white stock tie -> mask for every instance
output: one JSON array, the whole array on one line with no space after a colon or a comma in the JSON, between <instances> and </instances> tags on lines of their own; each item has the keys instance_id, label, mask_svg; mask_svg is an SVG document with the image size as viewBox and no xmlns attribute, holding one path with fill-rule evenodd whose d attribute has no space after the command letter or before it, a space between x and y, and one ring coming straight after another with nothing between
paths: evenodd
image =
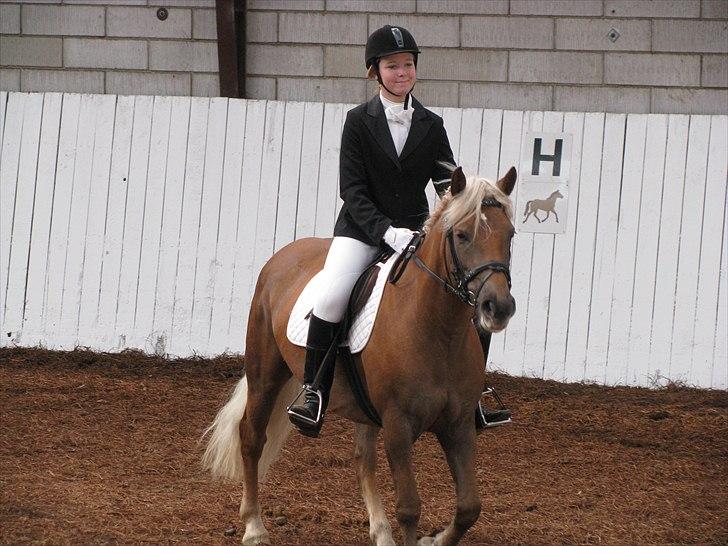
<instances>
[{"instance_id":1,"label":"white stock tie","mask_svg":"<svg viewBox=\"0 0 728 546\"><path fill-rule=\"evenodd\" d=\"M411 123L413 112L413 108L409 108L405 110L400 107L396 106L394 107L389 107L385 108L385 115L388 121L407 126L411 125Z\"/></svg>"}]
</instances>

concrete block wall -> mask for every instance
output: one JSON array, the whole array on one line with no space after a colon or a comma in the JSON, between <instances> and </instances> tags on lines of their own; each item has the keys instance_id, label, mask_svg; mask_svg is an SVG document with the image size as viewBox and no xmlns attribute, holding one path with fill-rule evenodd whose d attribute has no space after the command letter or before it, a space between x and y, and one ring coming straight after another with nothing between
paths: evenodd
<instances>
[{"instance_id":1,"label":"concrete block wall","mask_svg":"<svg viewBox=\"0 0 728 546\"><path fill-rule=\"evenodd\" d=\"M374 93L377 85L364 79L363 46L368 34L385 23L399 24L413 31L422 50L416 94L427 105L545 110L568 110L645 113L728 113L728 0L247 0L247 96L251 98L359 103ZM129 94L218 95L215 0L0 0L0 90L65 91ZM156 17L158 8L165 7L170 15L162 22ZM615 29L619 36L613 41L608 35Z\"/></svg>"},{"instance_id":2,"label":"concrete block wall","mask_svg":"<svg viewBox=\"0 0 728 546\"><path fill-rule=\"evenodd\" d=\"M363 47L367 34L385 24L400 24L413 32L423 52L419 60L416 94L427 105L547 110L568 110L649 113L728 113L728 0L248 0L248 37L247 66L250 97L359 103L374 93L377 87L364 79ZM614 42L608 37L613 28L619 35Z\"/></svg>"},{"instance_id":3,"label":"concrete block wall","mask_svg":"<svg viewBox=\"0 0 728 546\"><path fill-rule=\"evenodd\" d=\"M219 89L215 0L0 0L0 89L11 91L55 91L95 93L217 96ZM167 9L167 19L161 20L156 14L161 7Z\"/></svg>"}]
</instances>

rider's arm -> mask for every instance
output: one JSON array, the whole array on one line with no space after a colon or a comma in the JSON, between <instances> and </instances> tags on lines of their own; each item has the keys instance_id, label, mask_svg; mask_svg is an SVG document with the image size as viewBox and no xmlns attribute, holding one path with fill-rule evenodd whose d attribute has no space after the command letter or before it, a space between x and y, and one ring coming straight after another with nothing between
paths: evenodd
<instances>
[{"instance_id":1,"label":"rider's arm","mask_svg":"<svg viewBox=\"0 0 728 546\"><path fill-rule=\"evenodd\" d=\"M390 227L392 220L383 214L373 201L369 192L367 175L362 151L361 132L365 130L357 119L349 112L343 129L340 153L340 196L347 205L347 212L358 226L362 229L374 245L378 245L386 231Z\"/></svg>"}]
</instances>

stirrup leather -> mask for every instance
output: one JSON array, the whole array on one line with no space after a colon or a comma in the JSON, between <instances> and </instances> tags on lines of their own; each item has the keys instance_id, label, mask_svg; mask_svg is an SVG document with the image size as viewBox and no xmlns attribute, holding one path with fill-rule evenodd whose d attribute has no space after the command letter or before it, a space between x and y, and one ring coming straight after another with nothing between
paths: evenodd
<instances>
[{"instance_id":1,"label":"stirrup leather","mask_svg":"<svg viewBox=\"0 0 728 546\"><path fill-rule=\"evenodd\" d=\"M315 390L310 385L304 384L297 395L287 407L287 414L312 426L313 427L318 427L322 420L323 396L321 390ZM315 420L303 414L298 412L295 406L297 401L304 395L309 395L309 394L316 397L318 410Z\"/></svg>"}]
</instances>

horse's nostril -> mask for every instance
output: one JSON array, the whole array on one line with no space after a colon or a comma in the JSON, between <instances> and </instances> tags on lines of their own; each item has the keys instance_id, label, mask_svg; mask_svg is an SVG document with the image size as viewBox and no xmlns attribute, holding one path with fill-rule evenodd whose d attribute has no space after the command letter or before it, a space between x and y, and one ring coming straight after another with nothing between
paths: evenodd
<instances>
[{"instance_id":1,"label":"horse's nostril","mask_svg":"<svg viewBox=\"0 0 728 546\"><path fill-rule=\"evenodd\" d=\"M483 308L486 313L491 316L493 316L495 312L495 306L493 300L485 300L483 304Z\"/></svg>"}]
</instances>

